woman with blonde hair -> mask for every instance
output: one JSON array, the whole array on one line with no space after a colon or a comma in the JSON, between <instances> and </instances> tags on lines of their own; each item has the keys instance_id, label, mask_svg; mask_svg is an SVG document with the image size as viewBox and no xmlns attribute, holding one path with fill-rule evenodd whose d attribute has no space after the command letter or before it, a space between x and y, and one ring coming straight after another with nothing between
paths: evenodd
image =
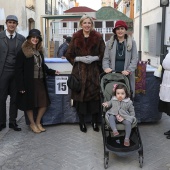
<instances>
[{"instance_id":1,"label":"woman with blonde hair","mask_svg":"<svg viewBox=\"0 0 170 170\"><path fill-rule=\"evenodd\" d=\"M100 113L100 95L99 76L102 71L102 61L104 53L105 45L103 40L102 35L94 30L94 24L92 18L87 15L83 15L79 22L80 30L73 34L72 40L69 45L66 55L67 60L73 65L72 74L81 81L81 88L80 93L72 90L71 97L74 102L74 107L76 108L79 118L79 124L81 132L88 132L85 124L85 117L88 114L92 115L92 126L94 131L99 131L98 124L98 116Z\"/></svg>"},{"instance_id":2,"label":"woman with blonde hair","mask_svg":"<svg viewBox=\"0 0 170 170\"><path fill-rule=\"evenodd\" d=\"M29 34L26 41L23 43L22 48L19 52L16 59L16 69L15 71L17 87L18 91L17 98L17 103L18 109L25 111L27 115L30 122L30 127L33 132L38 133L46 131L47 130L43 128L41 124L41 119L45 112L47 108L50 104L50 100L48 94L46 82L46 74L51 75L59 74L59 72L55 70L49 69L44 62L44 59L42 47L42 39L40 31L37 29L33 29L29 31ZM34 119L33 112L36 108L38 111L37 117L35 122Z\"/></svg>"}]
</instances>

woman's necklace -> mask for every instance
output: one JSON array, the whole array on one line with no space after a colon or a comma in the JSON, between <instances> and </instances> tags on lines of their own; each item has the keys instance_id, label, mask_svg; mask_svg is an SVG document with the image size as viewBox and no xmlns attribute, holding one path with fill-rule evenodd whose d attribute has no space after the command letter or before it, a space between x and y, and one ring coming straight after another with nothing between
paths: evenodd
<instances>
[{"instance_id":1,"label":"woman's necklace","mask_svg":"<svg viewBox=\"0 0 170 170\"><path fill-rule=\"evenodd\" d=\"M117 45L117 52L119 57L122 57L124 53L124 43L123 42L121 43L118 42Z\"/></svg>"},{"instance_id":2,"label":"woman's necklace","mask_svg":"<svg viewBox=\"0 0 170 170\"><path fill-rule=\"evenodd\" d=\"M42 60L41 55L38 55L34 54L35 62L38 68L42 68L41 67ZM39 57L39 62L37 58Z\"/></svg>"},{"instance_id":3,"label":"woman's necklace","mask_svg":"<svg viewBox=\"0 0 170 170\"><path fill-rule=\"evenodd\" d=\"M41 56L38 51L33 49L34 55L33 55L35 60L35 62L38 68L41 68L42 60ZM38 61L38 60L40 60ZM39 59L38 59L39 58Z\"/></svg>"}]
</instances>

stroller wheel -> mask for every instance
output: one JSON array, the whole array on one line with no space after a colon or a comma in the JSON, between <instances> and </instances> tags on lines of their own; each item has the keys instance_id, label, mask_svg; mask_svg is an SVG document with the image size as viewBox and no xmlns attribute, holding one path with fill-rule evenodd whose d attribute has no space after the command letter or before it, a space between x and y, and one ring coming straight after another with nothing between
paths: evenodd
<instances>
[{"instance_id":1,"label":"stroller wheel","mask_svg":"<svg viewBox=\"0 0 170 170\"><path fill-rule=\"evenodd\" d=\"M107 157L105 157L104 160L104 168L107 169L108 167L109 158Z\"/></svg>"},{"instance_id":2,"label":"stroller wheel","mask_svg":"<svg viewBox=\"0 0 170 170\"><path fill-rule=\"evenodd\" d=\"M140 168L144 167L143 166L143 156L139 156L139 160Z\"/></svg>"}]
</instances>

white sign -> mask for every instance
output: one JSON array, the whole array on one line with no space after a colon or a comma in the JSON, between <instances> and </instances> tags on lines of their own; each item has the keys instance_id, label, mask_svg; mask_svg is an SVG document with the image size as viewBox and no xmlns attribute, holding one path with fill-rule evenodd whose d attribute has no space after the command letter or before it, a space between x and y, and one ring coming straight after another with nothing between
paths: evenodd
<instances>
[{"instance_id":1,"label":"white sign","mask_svg":"<svg viewBox=\"0 0 170 170\"><path fill-rule=\"evenodd\" d=\"M68 94L68 88L67 84L68 76L55 76L55 93L58 94Z\"/></svg>"}]
</instances>

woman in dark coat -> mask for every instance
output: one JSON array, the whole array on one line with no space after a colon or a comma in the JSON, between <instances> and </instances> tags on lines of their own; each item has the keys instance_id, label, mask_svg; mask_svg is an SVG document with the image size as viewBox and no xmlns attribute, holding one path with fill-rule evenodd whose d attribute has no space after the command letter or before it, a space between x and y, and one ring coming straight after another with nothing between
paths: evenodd
<instances>
[{"instance_id":1,"label":"woman in dark coat","mask_svg":"<svg viewBox=\"0 0 170 170\"><path fill-rule=\"evenodd\" d=\"M22 48L19 52L16 59L16 72L15 70L17 87L18 92L17 97L17 103L18 109L22 110L26 112L29 120L30 122L30 128L31 128L33 132L37 133L44 132L45 130L40 123L42 117L50 103L50 102L47 90L46 79L46 73L50 75L54 75L59 73L59 72L48 68L45 64L44 62L44 58L42 50L42 40L41 36L40 31L36 29L34 29L30 30L30 31L26 41L23 43ZM38 114L35 123L34 121L33 114L33 110L38 107Z\"/></svg>"},{"instance_id":2,"label":"woman in dark coat","mask_svg":"<svg viewBox=\"0 0 170 170\"><path fill-rule=\"evenodd\" d=\"M79 92L72 91L71 97L74 101L74 105L76 108L79 118L80 124L79 122L81 132L86 132L87 130L84 120L84 116L88 114L92 114L92 126L94 130L95 131L99 131L98 124L97 126L98 115L100 112L100 93L99 76L102 71L102 61L104 53L105 48L105 44L103 40L102 35L94 30L93 27L93 21L90 16L84 15L80 20L79 24L82 29L73 34L73 36L68 48L66 55L67 60L73 65L72 74L76 77L80 79L81 79L81 85L82 83L81 91Z\"/></svg>"}]
</instances>

